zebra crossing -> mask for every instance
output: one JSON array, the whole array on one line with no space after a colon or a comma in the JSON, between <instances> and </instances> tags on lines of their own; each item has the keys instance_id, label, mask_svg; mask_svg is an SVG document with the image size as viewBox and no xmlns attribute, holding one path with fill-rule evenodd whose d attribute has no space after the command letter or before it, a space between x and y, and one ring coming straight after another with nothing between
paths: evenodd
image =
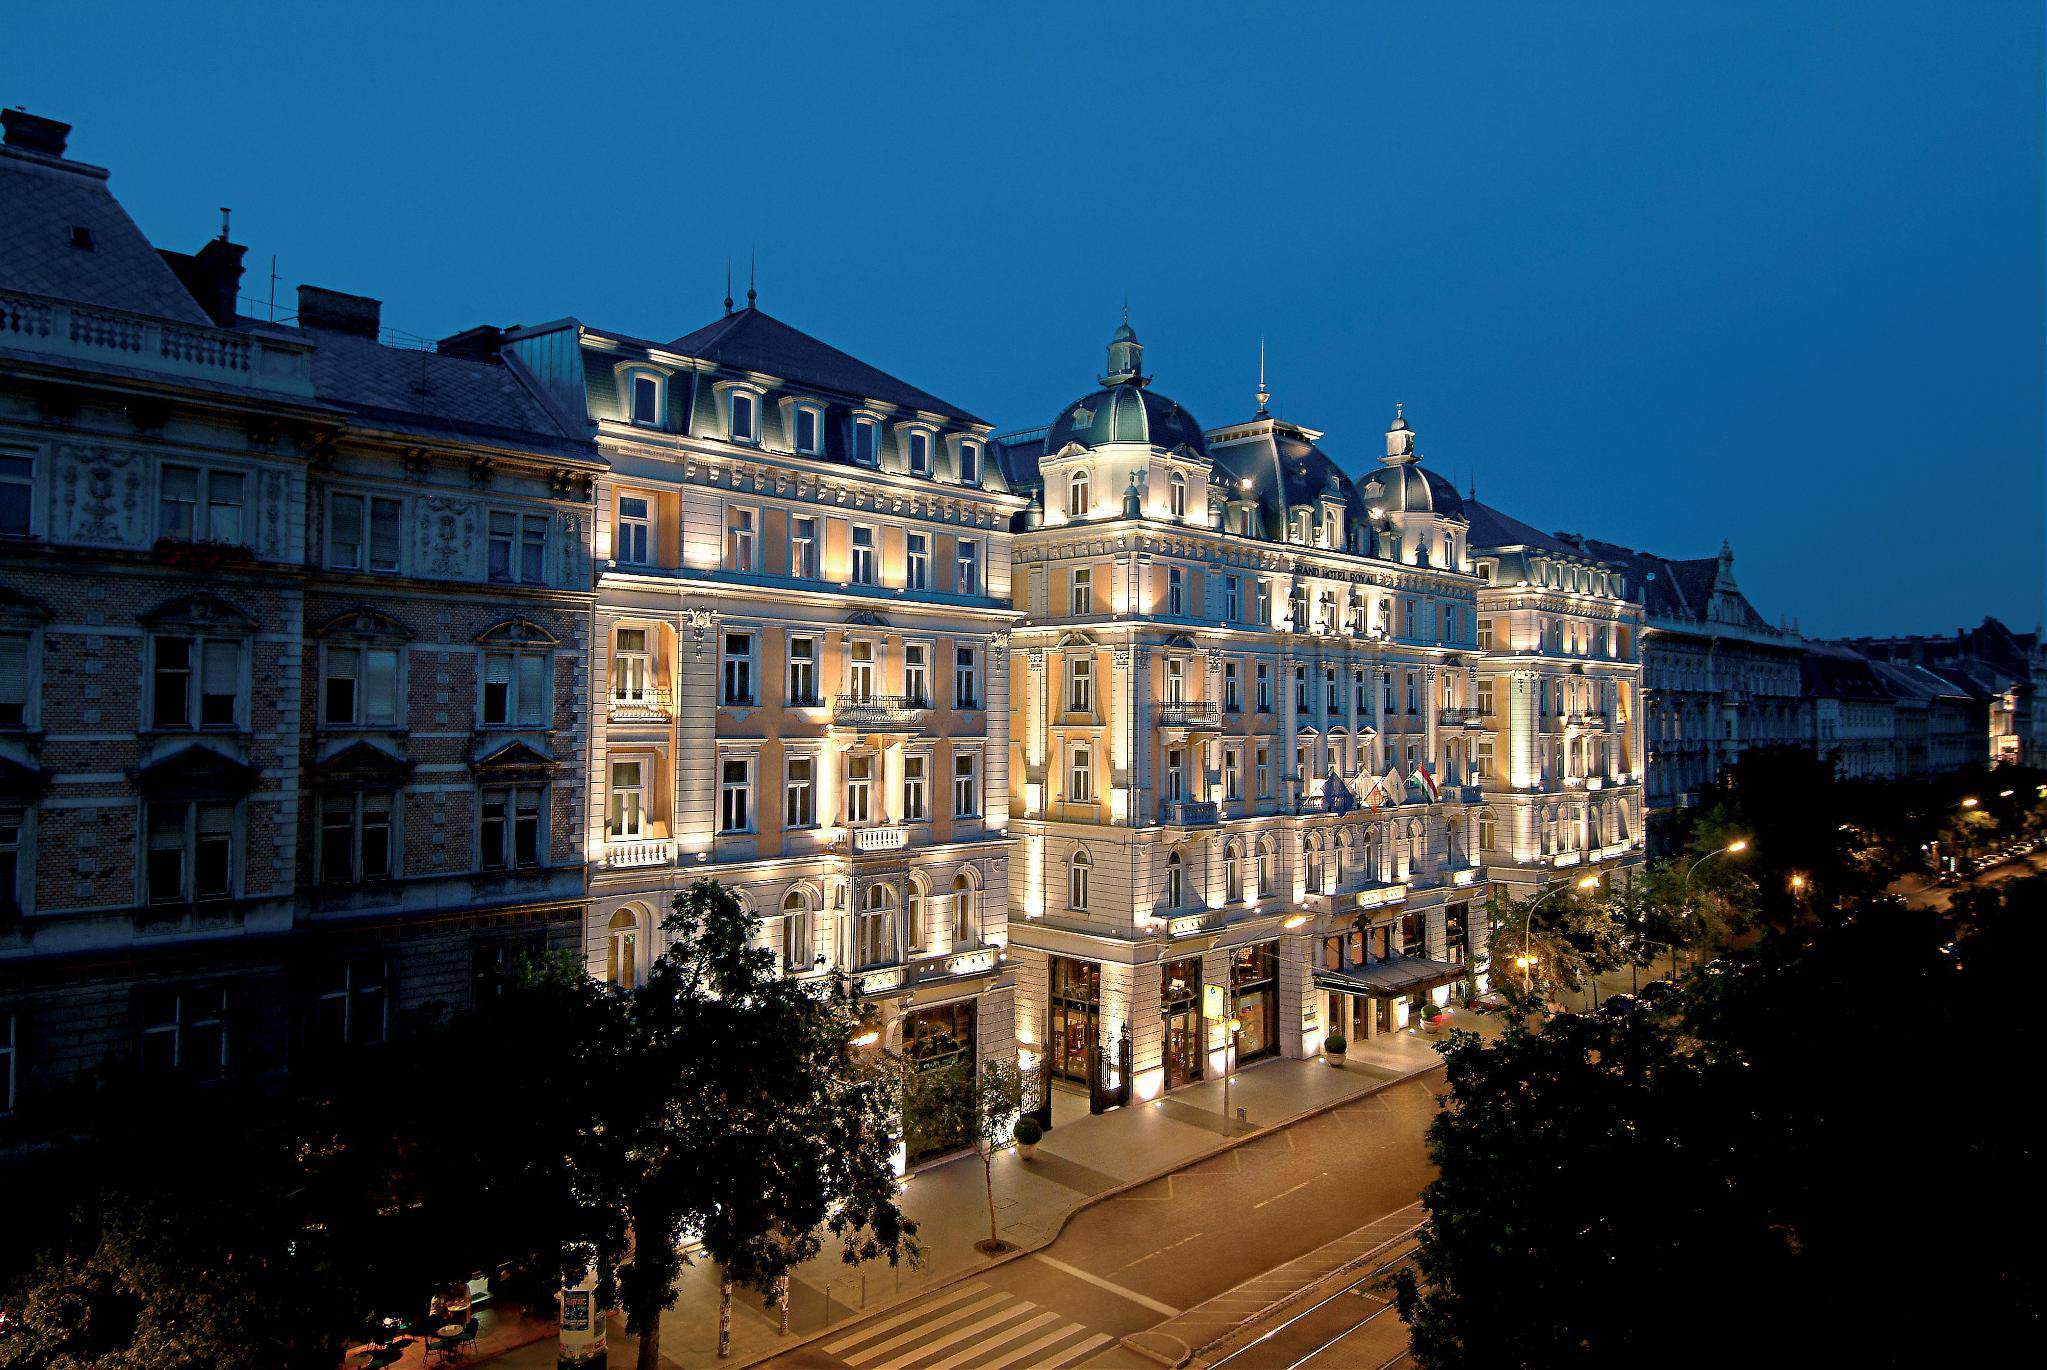
<instances>
[{"instance_id":1,"label":"zebra crossing","mask_svg":"<svg viewBox=\"0 0 2047 1370\"><path fill-rule=\"evenodd\" d=\"M977 1282L966 1282L891 1317L867 1323L851 1333L823 1344L820 1349L856 1370L1051 1370L1076 1365L1114 1339L1027 1300Z\"/></svg>"}]
</instances>

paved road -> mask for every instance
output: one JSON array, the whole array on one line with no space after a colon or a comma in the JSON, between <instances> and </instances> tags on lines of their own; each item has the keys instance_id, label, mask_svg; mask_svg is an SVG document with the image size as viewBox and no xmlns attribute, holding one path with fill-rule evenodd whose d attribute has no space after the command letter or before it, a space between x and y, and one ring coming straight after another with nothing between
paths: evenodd
<instances>
[{"instance_id":1,"label":"paved road","mask_svg":"<svg viewBox=\"0 0 2047 1370\"><path fill-rule=\"evenodd\" d=\"M2035 852L2025 857L1990 868L1975 875L1970 883L1982 885L1997 885L2022 876L2047 873L2047 852ZM1904 897L1909 904L1944 909L1948 908L1952 892L1960 886L1948 885L1928 888L1906 893Z\"/></svg>"},{"instance_id":2,"label":"paved road","mask_svg":"<svg viewBox=\"0 0 2047 1370\"><path fill-rule=\"evenodd\" d=\"M1412 1202L1433 1174L1422 1137L1443 1081L1440 1068L1236 1148L1079 1213L1052 1245L765 1363L790 1370L1050 1370L1087 1361L1118 1341Z\"/></svg>"},{"instance_id":3,"label":"paved road","mask_svg":"<svg viewBox=\"0 0 2047 1370\"><path fill-rule=\"evenodd\" d=\"M1416 1244L1410 1239L1390 1248L1359 1272L1328 1280L1300 1300L1245 1327L1243 1331L1193 1363L1202 1370L1391 1370L1408 1361L1408 1333L1393 1306L1393 1293L1385 1281L1412 1258Z\"/></svg>"}]
</instances>

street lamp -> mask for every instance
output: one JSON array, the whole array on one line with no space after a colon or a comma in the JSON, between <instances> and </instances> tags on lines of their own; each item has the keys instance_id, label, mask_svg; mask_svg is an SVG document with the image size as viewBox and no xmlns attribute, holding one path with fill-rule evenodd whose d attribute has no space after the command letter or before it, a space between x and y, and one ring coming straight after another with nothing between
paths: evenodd
<instances>
[{"instance_id":1,"label":"street lamp","mask_svg":"<svg viewBox=\"0 0 2047 1370\"><path fill-rule=\"evenodd\" d=\"M1234 1061L1234 1044L1241 1027L1241 1020L1233 1015L1225 1021L1226 1038L1225 1049L1224 1102L1224 1123L1226 1130L1230 1128L1233 1117L1231 1110L1230 1100Z\"/></svg>"},{"instance_id":2,"label":"street lamp","mask_svg":"<svg viewBox=\"0 0 2047 1370\"><path fill-rule=\"evenodd\" d=\"M1681 912L1687 920L1692 916L1691 883L1694 872L1706 862L1723 855L1738 855L1747 850L1749 845L1747 839L1739 839L1705 854L1689 864L1685 872L1682 888ZM1673 968L1675 973L1677 966L1677 948L1673 946Z\"/></svg>"},{"instance_id":3,"label":"street lamp","mask_svg":"<svg viewBox=\"0 0 2047 1370\"><path fill-rule=\"evenodd\" d=\"M1522 950L1515 963L1522 970L1524 985L1524 998L1532 993L1530 973L1533 961L1529 948L1534 913L1541 903L1568 887L1560 883L1541 893L1530 904L1524 915L1524 934ZM1596 887L1599 881L1598 874L1588 874L1575 882L1575 888L1582 891Z\"/></svg>"}]
</instances>

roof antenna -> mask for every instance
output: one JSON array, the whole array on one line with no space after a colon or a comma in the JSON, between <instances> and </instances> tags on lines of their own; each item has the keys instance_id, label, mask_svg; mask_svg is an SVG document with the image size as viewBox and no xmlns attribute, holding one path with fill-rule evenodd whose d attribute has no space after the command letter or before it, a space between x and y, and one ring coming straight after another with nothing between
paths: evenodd
<instances>
[{"instance_id":1,"label":"roof antenna","mask_svg":"<svg viewBox=\"0 0 2047 1370\"><path fill-rule=\"evenodd\" d=\"M222 223L220 234L220 241L229 241L229 226L231 211L229 207L221 207Z\"/></svg>"},{"instance_id":2,"label":"roof antenna","mask_svg":"<svg viewBox=\"0 0 2047 1370\"><path fill-rule=\"evenodd\" d=\"M1266 416L1270 395L1266 380L1266 367L1265 340L1261 335L1259 347L1259 383L1256 395L1259 407L1257 412L1261 416Z\"/></svg>"},{"instance_id":3,"label":"roof antenna","mask_svg":"<svg viewBox=\"0 0 2047 1370\"><path fill-rule=\"evenodd\" d=\"M755 288L756 268L756 250L750 247L749 260L749 288L747 294L748 308L752 309L756 306L757 292Z\"/></svg>"},{"instance_id":4,"label":"roof antenna","mask_svg":"<svg viewBox=\"0 0 2047 1370\"><path fill-rule=\"evenodd\" d=\"M725 316L730 316L733 308L732 287L732 271L730 258L728 256L725 295L723 302Z\"/></svg>"}]
</instances>

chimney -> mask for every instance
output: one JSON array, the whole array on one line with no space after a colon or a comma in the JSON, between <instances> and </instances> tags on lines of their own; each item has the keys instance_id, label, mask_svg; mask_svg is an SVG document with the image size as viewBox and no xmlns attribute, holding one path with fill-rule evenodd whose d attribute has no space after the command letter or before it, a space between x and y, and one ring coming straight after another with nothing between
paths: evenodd
<instances>
[{"instance_id":1,"label":"chimney","mask_svg":"<svg viewBox=\"0 0 2047 1370\"><path fill-rule=\"evenodd\" d=\"M497 360L501 352L505 330L496 325L478 325L439 340L435 348L439 354L485 361Z\"/></svg>"},{"instance_id":2,"label":"chimney","mask_svg":"<svg viewBox=\"0 0 2047 1370\"><path fill-rule=\"evenodd\" d=\"M298 289L298 308L297 319L299 327L348 334L375 340L380 328L380 300L302 284Z\"/></svg>"},{"instance_id":3,"label":"chimney","mask_svg":"<svg viewBox=\"0 0 2047 1370\"><path fill-rule=\"evenodd\" d=\"M4 126L4 145L54 157L63 157L71 125L33 114L17 107L0 111L0 126Z\"/></svg>"},{"instance_id":4,"label":"chimney","mask_svg":"<svg viewBox=\"0 0 2047 1370\"><path fill-rule=\"evenodd\" d=\"M222 327L232 326L237 316L237 302L246 248L221 237L209 241L195 254L185 254L159 248L160 254L213 322Z\"/></svg>"}]
</instances>

